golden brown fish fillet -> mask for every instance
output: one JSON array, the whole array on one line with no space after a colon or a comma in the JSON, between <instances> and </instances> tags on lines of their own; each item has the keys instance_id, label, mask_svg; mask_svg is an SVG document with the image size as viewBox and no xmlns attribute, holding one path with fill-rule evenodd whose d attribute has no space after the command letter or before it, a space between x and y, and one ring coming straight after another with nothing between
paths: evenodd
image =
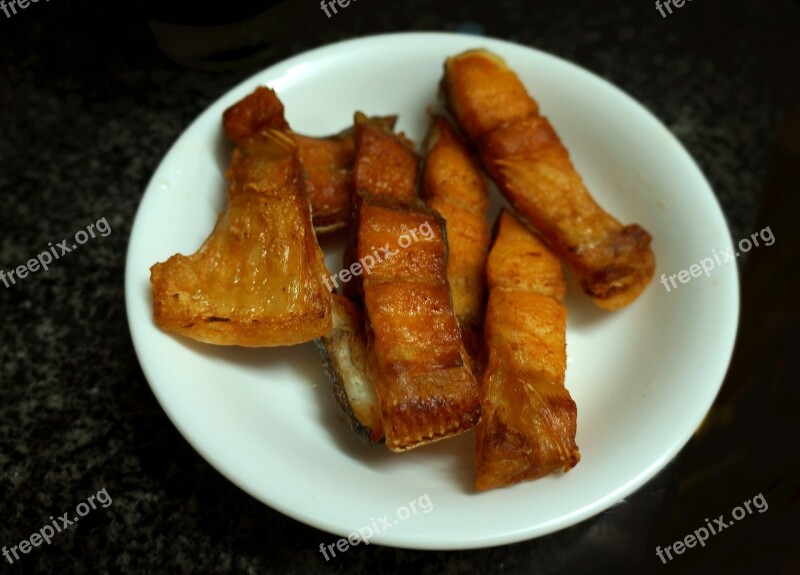
<instances>
[{"instance_id":1,"label":"golden brown fish fillet","mask_svg":"<svg viewBox=\"0 0 800 575\"><path fill-rule=\"evenodd\" d=\"M651 280L655 265L650 234L637 224L623 225L600 207L592 197L571 162L568 152L547 119L539 114L539 107L514 72L497 56L485 50L471 50L446 60L443 85L446 102L452 114L480 153L484 167L519 213L537 228L552 248L576 273L584 290L600 308L617 309L634 301Z\"/></svg>"},{"instance_id":2,"label":"golden brown fish fillet","mask_svg":"<svg viewBox=\"0 0 800 575\"><path fill-rule=\"evenodd\" d=\"M538 478L560 469L567 471L579 462L580 454L575 441L577 412L575 403L564 386L566 366L566 310L562 303L565 291L565 284L559 261L539 239L508 212L504 211L499 218L497 234L488 257L487 274L489 293L484 329L487 363L482 379L482 418L476 429L476 489L485 490Z\"/></svg>"},{"instance_id":3,"label":"golden brown fish fillet","mask_svg":"<svg viewBox=\"0 0 800 575\"><path fill-rule=\"evenodd\" d=\"M226 135L234 144L238 144L244 140L266 129L273 129L283 131L289 131L289 125L285 118L285 114L283 104L276 96L274 91L261 85L253 92L235 104L226 109L223 113L223 128Z\"/></svg>"},{"instance_id":4,"label":"golden brown fish fillet","mask_svg":"<svg viewBox=\"0 0 800 575\"><path fill-rule=\"evenodd\" d=\"M311 207L314 227L317 234L326 233L344 227L348 221L352 191L352 167L354 159L353 130L349 129L336 135L327 137L314 137L295 134L300 161L305 173L305 187ZM252 136L268 126L280 129L288 129L283 118L283 109L265 86L259 88L226 110L223 115L223 127L228 138L235 143ZM284 127L276 126L276 121L283 121Z\"/></svg>"},{"instance_id":5,"label":"golden brown fish fillet","mask_svg":"<svg viewBox=\"0 0 800 575\"><path fill-rule=\"evenodd\" d=\"M151 267L155 322L162 328L207 343L255 347L289 345L310 341L328 332L332 327L330 294L322 281L327 272L313 229L295 142L286 128L274 129L266 126L257 135L240 141L226 173L228 181L228 205L210 236L193 256L177 255ZM275 126L285 126L281 116L275 115Z\"/></svg>"},{"instance_id":6,"label":"golden brown fish fillet","mask_svg":"<svg viewBox=\"0 0 800 575\"><path fill-rule=\"evenodd\" d=\"M447 278L447 249L443 223L439 215L425 206L416 193L418 161L415 153L407 141L357 113L356 120L356 159L354 171L354 257L365 266L357 281L364 300L367 325L369 366L380 403L387 447L394 451L402 451L466 431L478 422L480 411L477 383L472 373L453 310Z\"/></svg>"},{"instance_id":7,"label":"golden brown fish fillet","mask_svg":"<svg viewBox=\"0 0 800 575\"><path fill-rule=\"evenodd\" d=\"M397 120L397 116L371 116L366 120L371 125L387 133L393 133ZM354 301L361 301L361 296L357 282L350 281L342 284L340 293L345 296ZM349 269L355 261L355 244L351 241L345 245L342 262L342 269ZM407 140L401 140L408 146L413 150L413 144ZM351 131L354 135L354 128L350 128ZM348 213L348 224L350 221L350 216ZM351 226L351 230L355 228Z\"/></svg>"},{"instance_id":8,"label":"golden brown fish fillet","mask_svg":"<svg viewBox=\"0 0 800 575\"><path fill-rule=\"evenodd\" d=\"M315 233L320 234L327 233L344 227L349 219L352 190L352 167L354 159L354 146L352 130L348 130L337 135L323 138L295 135L299 148L299 157L306 174L306 189L311 207Z\"/></svg>"},{"instance_id":9,"label":"golden brown fish fillet","mask_svg":"<svg viewBox=\"0 0 800 575\"><path fill-rule=\"evenodd\" d=\"M421 194L426 203L444 218L448 245L447 276L451 291L454 311L458 319L465 345L473 362L473 372L477 366L476 361L481 344L480 332L483 319L485 288L485 266L489 243L489 231L486 215L488 208L488 191L484 176L466 147L447 120L440 116L433 115L425 144L427 154L422 177Z\"/></svg>"},{"instance_id":10,"label":"golden brown fish fillet","mask_svg":"<svg viewBox=\"0 0 800 575\"><path fill-rule=\"evenodd\" d=\"M332 301L333 329L317 341L323 360L324 366L333 383L334 396L355 434L365 442L375 443L383 439L383 431L380 407L372 380L367 367L367 341L362 310L355 303L344 297L334 294Z\"/></svg>"}]
</instances>

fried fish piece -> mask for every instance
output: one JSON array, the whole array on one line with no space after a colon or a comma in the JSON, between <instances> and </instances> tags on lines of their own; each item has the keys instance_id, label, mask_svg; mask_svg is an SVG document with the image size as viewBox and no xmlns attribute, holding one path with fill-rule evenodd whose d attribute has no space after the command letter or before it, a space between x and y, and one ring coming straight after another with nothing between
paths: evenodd
<instances>
[{"instance_id":1,"label":"fried fish piece","mask_svg":"<svg viewBox=\"0 0 800 575\"><path fill-rule=\"evenodd\" d=\"M346 416L353 431L363 441L374 444L384 438L380 407L372 380L367 367L367 341L363 313L359 306L345 297L333 293L332 303L333 329L316 342L323 357L323 364L333 383L333 392L338 405Z\"/></svg>"},{"instance_id":2,"label":"fried fish piece","mask_svg":"<svg viewBox=\"0 0 800 575\"><path fill-rule=\"evenodd\" d=\"M476 164L466 146L445 118L439 115L433 115L425 143L426 155L421 184L421 194L427 205L438 212L445 220L448 248L447 275L453 301L453 307L460 326L465 345L473 361L472 366L475 373L478 366L476 361L481 344L480 336L483 319L485 288L485 266L489 243L489 231L486 215L489 205L487 183L480 169Z\"/></svg>"},{"instance_id":3,"label":"fried fish piece","mask_svg":"<svg viewBox=\"0 0 800 575\"><path fill-rule=\"evenodd\" d=\"M209 237L195 254L188 256L177 254L151 268L155 322L162 328L206 343L252 347L290 345L310 341L330 331L332 326L330 293L322 281L327 274L321 251L312 228L309 207L305 194L296 145L280 114L275 114L275 129L266 124L258 134L242 140L234 151L226 176L228 183L228 205ZM277 107L281 104L273 93Z\"/></svg>"},{"instance_id":4,"label":"fried fish piece","mask_svg":"<svg viewBox=\"0 0 800 575\"><path fill-rule=\"evenodd\" d=\"M387 447L393 451L403 451L466 431L476 424L480 416L478 385L472 373L452 305L447 277L447 247L443 220L420 200L416 191L418 165L417 156L409 142L360 114L356 114L356 158L354 172L354 257L365 268L357 279L367 319L368 363L380 404Z\"/></svg>"},{"instance_id":5,"label":"fried fish piece","mask_svg":"<svg viewBox=\"0 0 800 575\"><path fill-rule=\"evenodd\" d=\"M263 86L259 86L250 94L224 111L222 120L224 133L234 144L238 144L266 129L272 129L282 131L289 131L290 127L285 118L284 108L282 103L270 88Z\"/></svg>"},{"instance_id":6,"label":"fried fish piece","mask_svg":"<svg viewBox=\"0 0 800 575\"><path fill-rule=\"evenodd\" d=\"M482 418L476 429L476 486L478 490L487 490L541 477L560 469L567 471L579 462L580 454L575 441L577 407L564 385L566 366L566 310L562 303L565 291L565 283L559 261L540 240L509 212L503 211L499 217L496 236L488 257L487 274L489 293L484 330L487 359L487 366L481 381L482 401Z\"/></svg>"},{"instance_id":7,"label":"fried fish piece","mask_svg":"<svg viewBox=\"0 0 800 575\"><path fill-rule=\"evenodd\" d=\"M611 310L620 308L634 301L649 283L654 273L655 259L650 246L651 235L638 224L623 225L600 207L592 197L570 160L568 152L548 120L539 114L539 106L516 75L501 58L485 50L471 50L446 59L443 91L447 106L463 130L480 153L483 165L500 190L522 216L537 228L555 252L566 261L579 278L583 289L599 307Z\"/></svg>"},{"instance_id":8,"label":"fried fish piece","mask_svg":"<svg viewBox=\"0 0 800 575\"><path fill-rule=\"evenodd\" d=\"M352 190L352 168L354 160L354 143L352 129L333 136L319 138L300 135L296 135L300 160L306 175L306 189L311 208L315 232L319 235L343 228L349 219Z\"/></svg>"},{"instance_id":9,"label":"fried fish piece","mask_svg":"<svg viewBox=\"0 0 800 575\"><path fill-rule=\"evenodd\" d=\"M395 126L397 121L397 115L389 116L371 116L364 119L371 125L387 133L394 133ZM342 269L350 269L353 264L356 263L354 243L351 241L346 243L342 260ZM360 301L361 297L357 282L345 282L341 287L341 293L350 299L356 301ZM413 144L407 140L402 140L405 145L413 149ZM348 224L350 221L350 216L348 213ZM354 133L354 128L349 129Z\"/></svg>"},{"instance_id":10,"label":"fried fish piece","mask_svg":"<svg viewBox=\"0 0 800 575\"><path fill-rule=\"evenodd\" d=\"M355 282L347 282L340 286L333 277L329 289L342 288L345 297L334 293L332 297L333 330L316 341L323 358L323 365L333 383L333 392L337 403L349 422L351 428L358 438L367 443L376 443L385 441L380 406L372 379L367 366L367 338L365 330L363 308L355 301L361 299ZM370 117L370 122L392 132L397 120L396 116ZM343 258L343 269L356 270L352 246L348 243ZM348 182L347 209L349 213L351 197L349 190L352 182ZM349 131L351 143L354 131L352 127Z\"/></svg>"},{"instance_id":11,"label":"fried fish piece","mask_svg":"<svg viewBox=\"0 0 800 575\"><path fill-rule=\"evenodd\" d=\"M352 191L352 168L354 160L354 139L352 127L336 135L325 137L314 137L295 134L300 161L304 170L306 192L311 206L314 228L318 235L343 228L348 222ZM289 130L283 115L283 107L279 108L267 87L258 87L255 91L227 109L223 115L223 128L229 139L236 143L257 133L267 125L276 129Z\"/></svg>"}]
</instances>

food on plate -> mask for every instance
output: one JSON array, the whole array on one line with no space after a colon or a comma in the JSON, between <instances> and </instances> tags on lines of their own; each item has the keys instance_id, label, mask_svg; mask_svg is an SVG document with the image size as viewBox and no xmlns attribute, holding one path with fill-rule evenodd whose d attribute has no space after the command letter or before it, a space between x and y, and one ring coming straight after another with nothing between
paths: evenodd
<instances>
[{"instance_id":1,"label":"food on plate","mask_svg":"<svg viewBox=\"0 0 800 575\"><path fill-rule=\"evenodd\" d=\"M370 116L367 121L372 125L392 134L398 119L395 114L390 116ZM343 269L350 269L353 264L357 263L354 252L355 247L352 242L348 242L345 246L343 255L342 264ZM349 298L353 300L360 300L361 297L356 282L351 281L343 283L341 287L341 293ZM346 225L350 231L349 236L352 236L353 229L353 225L350 212L351 208L351 196L348 196L348 217ZM354 127L350 130L354 134ZM409 141L408 145L414 147ZM351 191L352 189L352 179L351 181Z\"/></svg>"},{"instance_id":2,"label":"food on plate","mask_svg":"<svg viewBox=\"0 0 800 575\"><path fill-rule=\"evenodd\" d=\"M265 130L271 129L289 132L290 128L286 119L283 105L272 89L261 85L253 92L225 110L222 117L223 129L226 135L235 145Z\"/></svg>"},{"instance_id":3,"label":"food on plate","mask_svg":"<svg viewBox=\"0 0 800 575\"><path fill-rule=\"evenodd\" d=\"M352 255L364 267L356 279L363 300L366 319L368 365L380 404L386 444L393 451L403 451L464 432L476 425L480 415L478 384L472 373L450 297L447 279L445 233L441 217L425 205L417 195L418 158L410 142L379 123L356 114L356 155L354 177Z\"/></svg>"},{"instance_id":4,"label":"food on plate","mask_svg":"<svg viewBox=\"0 0 800 575\"><path fill-rule=\"evenodd\" d=\"M226 174L228 182L228 205L211 234L196 253L190 256L177 254L151 268L155 321L161 328L207 343L250 347L288 345L310 341L329 332L332 326L330 293L321 280L327 273L320 248L313 230L295 141L283 115L283 107L273 91L261 95L269 101L269 113L253 135L239 139Z\"/></svg>"},{"instance_id":5,"label":"food on plate","mask_svg":"<svg viewBox=\"0 0 800 575\"><path fill-rule=\"evenodd\" d=\"M489 242L489 231L486 215L489 203L487 185L484 175L474 161L465 145L446 119L438 115L433 115L425 143L426 154L421 183L421 195L428 205L444 218L448 248L447 273L455 313L459 323L465 345L473 361L472 368L476 370L478 352L481 346L481 326L483 322L485 287L485 265Z\"/></svg>"},{"instance_id":6,"label":"food on plate","mask_svg":"<svg viewBox=\"0 0 800 575\"><path fill-rule=\"evenodd\" d=\"M300 160L306 175L306 190L311 207L314 229L318 235L336 230L344 227L348 221L351 197L352 167L354 156L354 145L352 131L348 130L337 135L320 138L301 135L296 135Z\"/></svg>"},{"instance_id":7,"label":"food on plate","mask_svg":"<svg viewBox=\"0 0 800 575\"><path fill-rule=\"evenodd\" d=\"M476 488L486 490L542 477L560 469L567 471L579 462L580 454L575 441L577 408L565 386L566 356L566 310L562 302L566 288L560 263L553 253L511 213L503 211L499 217L496 234L487 262L488 300L484 328L487 362L481 381L482 417L476 428Z\"/></svg>"},{"instance_id":8,"label":"food on plate","mask_svg":"<svg viewBox=\"0 0 800 575\"><path fill-rule=\"evenodd\" d=\"M299 158L304 171L306 191L311 207L314 227L317 234L327 233L344 227L349 217L354 153L353 130L347 129L336 135L325 137L313 137L294 133L298 148ZM278 111L271 89L259 86L256 90L226 110L223 115L223 128L229 139L235 143L252 136L267 127L288 130L288 125L284 119L282 107Z\"/></svg>"},{"instance_id":9,"label":"food on plate","mask_svg":"<svg viewBox=\"0 0 800 575\"><path fill-rule=\"evenodd\" d=\"M228 206L209 237L193 256L176 255L151 267L155 319L159 327L203 342L257 347L316 342L333 385L333 395L356 435L366 443L384 442L391 451L402 452L475 429L476 490L485 491L572 469L582 457L576 442L577 406L566 387L566 286L559 258L570 266L593 301L602 309L617 309L634 301L652 279L655 262L649 233L637 224L623 225L594 201L555 131L515 73L497 56L485 50L471 50L446 59L442 88L445 104L466 138L442 115L432 113L421 162L412 142L394 129L398 117L355 114L354 126L332 137L313 137L293 133L275 91L261 86L223 112L223 129L235 146L227 172ZM326 269L316 234L342 228L348 231L342 269L333 275ZM491 243L487 219L489 188L481 166L514 207L500 212Z\"/></svg>"},{"instance_id":10,"label":"food on plate","mask_svg":"<svg viewBox=\"0 0 800 575\"><path fill-rule=\"evenodd\" d=\"M323 364L333 383L334 396L340 408L345 414L354 433L365 442L376 443L383 439L383 429L380 408L373 382L367 368L367 341L364 322L363 312L358 305L347 298L333 293L332 303L333 329L317 341L323 357Z\"/></svg>"},{"instance_id":11,"label":"food on plate","mask_svg":"<svg viewBox=\"0 0 800 575\"><path fill-rule=\"evenodd\" d=\"M443 91L447 106L474 146L479 150L483 166L515 209L537 229L553 249L571 268L579 278L583 289L599 307L610 310L620 308L634 301L651 280L655 265L650 233L637 224L623 225L600 207L592 197L574 167L567 151L548 120L539 114L539 106L516 75L501 58L485 50L471 50L446 59Z\"/></svg>"}]
</instances>

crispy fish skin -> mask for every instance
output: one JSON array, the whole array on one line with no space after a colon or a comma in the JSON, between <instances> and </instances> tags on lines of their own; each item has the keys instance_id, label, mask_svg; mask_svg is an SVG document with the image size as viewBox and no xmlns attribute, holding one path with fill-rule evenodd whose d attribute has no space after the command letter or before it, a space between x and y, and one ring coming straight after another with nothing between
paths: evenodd
<instances>
[{"instance_id":1,"label":"crispy fish skin","mask_svg":"<svg viewBox=\"0 0 800 575\"><path fill-rule=\"evenodd\" d=\"M353 200L354 227L353 250L358 261L375 264L357 278L359 290L363 297L366 316L369 366L380 403L387 448L393 451L403 451L457 434L474 427L480 416L478 385L469 366L469 359L462 341L447 282L447 246L443 222L438 214L425 206L416 193L418 160L410 143L357 113L356 120L356 159L354 171L355 194Z\"/></svg>"},{"instance_id":2,"label":"crispy fish skin","mask_svg":"<svg viewBox=\"0 0 800 575\"><path fill-rule=\"evenodd\" d=\"M332 381L334 395L338 405L346 416L353 432L363 441L369 443L376 443L384 439L380 407L371 377L367 365L367 342L363 314L359 306L345 297L333 294L332 301L333 329L317 341L318 347L323 357L323 364Z\"/></svg>"},{"instance_id":3,"label":"crispy fish skin","mask_svg":"<svg viewBox=\"0 0 800 575\"><path fill-rule=\"evenodd\" d=\"M580 454L575 442L577 407L564 385L566 366L566 310L562 303L566 287L559 261L539 239L508 212L504 211L499 218L497 235L489 255L487 266L489 293L484 330L487 359L487 366L482 378L482 418L476 429L476 488L482 491L542 477L560 469L567 471L579 462Z\"/></svg>"},{"instance_id":4,"label":"crispy fish skin","mask_svg":"<svg viewBox=\"0 0 800 575\"><path fill-rule=\"evenodd\" d=\"M443 90L448 108L480 153L483 165L498 187L519 213L539 230L554 251L566 261L579 278L583 289L600 308L611 310L621 308L635 300L652 279L655 266L650 234L638 224L623 225L600 207L592 197L574 167L564 146L548 120L539 114L539 107L514 72L497 56L485 50L470 50L446 60Z\"/></svg>"},{"instance_id":5,"label":"crispy fish skin","mask_svg":"<svg viewBox=\"0 0 800 575\"><path fill-rule=\"evenodd\" d=\"M295 142L289 132L265 127L258 135L242 140L234 151L226 176L228 180L228 205L210 236L195 254L188 256L177 254L151 268L155 322L162 328L206 343L252 347L291 345L310 341L328 332L332 327L330 294L322 280L327 274L321 250L314 234ZM279 116L275 125L283 126Z\"/></svg>"},{"instance_id":6,"label":"crispy fish skin","mask_svg":"<svg viewBox=\"0 0 800 575\"><path fill-rule=\"evenodd\" d=\"M481 171L464 143L443 116L433 115L425 143L426 155L421 184L421 194L426 203L444 218L448 244L447 275L453 301L454 312L457 316L465 345L473 362L473 372L478 366L476 361L481 344L480 333L483 320L485 289L485 267L489 244L489 229L486 217L489 203L487 184Z\"/></svg>"},{"instance_id":7,"label":"crispy fish skin","mask_svg":"<svg viewBox=\"0 0 800 575\"><path fill-rule=\"evenodd\" d=\"M354 137L352 129L347 129L336 135L325 137L314 137L295 134L300 161L305 173L305 186L311 208L315 233L320 234L331 232L344 227L349 220L352 190L352 168L354 160ZM288 130L288 125L283 117L283 108L271 95L271 90L259 86L256 90L226 110L223 115L223 125L226 135L232 142L237 143L256 134L266 127Z\"/></svg>"}]
</instances>

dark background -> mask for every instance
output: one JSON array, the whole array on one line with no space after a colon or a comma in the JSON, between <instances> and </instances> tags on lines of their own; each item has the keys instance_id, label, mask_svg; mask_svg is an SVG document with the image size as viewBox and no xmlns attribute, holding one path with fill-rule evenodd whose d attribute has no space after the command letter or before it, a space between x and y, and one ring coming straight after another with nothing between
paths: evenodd
<instances>
[{"instance_id":1,"label":"dark background","mask_svg":"<svg viewBox=\"0 0 800 575\"><path fill-rule=\"evenodd\" d=\"M476 2L357 0L328 20L315 0L261 4L257 11L221 1L204 10L184 1L160 9L155 2L134 8L55 0L33 4L9 18L0 13L0 270L22 264L45 245L106 216L112 235L91 241L45 272L39 271L0 294L0 546L13 546L47 521L105 487L114 502L10 565L0 558L8 572L483 573L727 572L800 573L799 362L796 335L800 326L797 225L800 214L800 3L694 0L663 19L650 1ZM195 453L162 412L144 379L128 336L123 291L124 259L132 221L150 175L183 129L214 100L245 78L279 60L311 48L349 37L401 30L457 31L508 39L570 60L613 82L649 108L686 146L711 182L736 240L769 225L777 241L741 257L742 311L735 356L720 395L702 427L677 458L643 489L604 513L552 536L503 547L462 552L421 552L360 545L326 564L317 547L331 536L285 517L240 491ZM770 506L663 566L654 552L760 492ZM250 22L223 42L209 43L202 27L242 21ZM179 24L189 25L194 35L183 37Z\"/></svg>"}]
</instances>

